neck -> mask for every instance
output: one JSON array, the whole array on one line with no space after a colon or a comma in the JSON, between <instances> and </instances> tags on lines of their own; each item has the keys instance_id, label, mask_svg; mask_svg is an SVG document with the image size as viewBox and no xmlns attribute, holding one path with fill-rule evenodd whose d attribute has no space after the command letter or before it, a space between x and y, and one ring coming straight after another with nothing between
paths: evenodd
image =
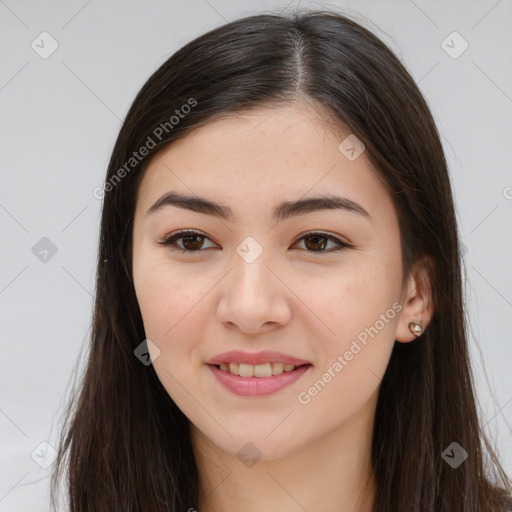
<instances>
[{"instance_id":1,"label":"neck","mask_svg":"<svg viewBox=\"0 0 512 512\"><path fill-rule=\"evenodd\" d=\"M278 459L270 460L263 458L250 467L246 467L237 457L221 449L191 423L191 438L199 474L200 494L197 512L218 512L228 510L237 510L241 512L258 512L265 510L324 512L372 512L376 490L376 484L371 462L371 446L376 395L362 410L347 423L296 451Z\"/></svg>"}]
</instances>

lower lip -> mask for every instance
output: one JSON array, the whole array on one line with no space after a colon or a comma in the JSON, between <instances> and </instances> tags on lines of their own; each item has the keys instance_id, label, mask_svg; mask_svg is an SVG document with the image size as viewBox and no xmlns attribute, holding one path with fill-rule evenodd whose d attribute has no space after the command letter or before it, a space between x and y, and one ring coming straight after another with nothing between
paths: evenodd
<instances>
[{"instance_id":1,"label":"lower lip","mask_svg":"<svg viewBox=\"0 0 512 512\"><path fill-rule=\"evenodd\" d=\"M297 381L302 375L308 371L311 365L304 365L297 368L292 371L269 377L244 377L233 375L231 373L221 370L214 365L207 364L219 382L223 385L230 391L241 396L264 396L272 394Z\"/></svg>"}]
</instances>

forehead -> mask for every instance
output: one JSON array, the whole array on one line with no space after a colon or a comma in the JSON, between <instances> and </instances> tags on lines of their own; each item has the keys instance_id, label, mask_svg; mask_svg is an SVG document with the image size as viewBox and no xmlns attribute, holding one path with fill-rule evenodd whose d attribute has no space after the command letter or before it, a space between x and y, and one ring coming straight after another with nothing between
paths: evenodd
<instances>
[{"instance_id":1,"label":"forehead","mask_svg":"<svg viewBox=\"0 0 512 512\"><path fill-rule=\"evenodd\" d=\"M364 151L356 159L349 159L340 144L351 134L339 126L333 126L332 122L308 105L296 104L283 107L259 108L215 120L193 130L186 136L174 142L155 156L148 166L138 192L137 208L145 211L163 194L171 190L213 198L221 203L231 205L236 214L237 206L259 211L259 207L268 209L268 202L276 203L284 199L294 200L307 195L338 194L360 203L372 214L393 207L391 200Z\"/></svg>"}]
</instances>

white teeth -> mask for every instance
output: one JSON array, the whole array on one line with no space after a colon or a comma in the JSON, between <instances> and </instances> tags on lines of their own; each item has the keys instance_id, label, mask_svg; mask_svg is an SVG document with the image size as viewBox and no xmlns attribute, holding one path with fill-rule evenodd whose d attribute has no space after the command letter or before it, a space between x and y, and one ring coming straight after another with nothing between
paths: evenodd
<instances>
[{"instance_id":1,"label":"white teeth","mask_svg":"<svg viewBox=\"0 0 512 512\"><path fill-rule=\"evenodd\" d=\"M245 364L239 364L238 367L238 374L242 377L251 377L254 375L254 371L255 367L251 365ZM231 369L231 363L230 365L230 371Z\"/></svg>"},{"instance_id":2,"label":"white teeth","mask_svg":"<svg viewBox=\"0 0 512 512\"><path fill-rule=\"evenodd\" d=\"M293 364L273 363L269 363L254 365L240 363L220 363L220 369L227 372L244 377L270 377L274 375L278 375L284 372L290 372L296 368Z\"/></svg>"},{"instance_id":3,"label":"white teeth","mask_svg":"<svg viewBox=\"0 0 512 512\"><path fill-rule=\"evenodd\" d=\"M277 375L283 373L284 366L283 363L272 363L272 373L273 375Z\"/></svg>"}]
</instances>

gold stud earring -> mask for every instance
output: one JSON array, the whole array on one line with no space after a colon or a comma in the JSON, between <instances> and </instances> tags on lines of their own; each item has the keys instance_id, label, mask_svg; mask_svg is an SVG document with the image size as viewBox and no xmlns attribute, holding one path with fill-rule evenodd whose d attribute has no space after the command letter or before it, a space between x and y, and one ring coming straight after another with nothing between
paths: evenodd
<instances>
[{"instance_id":1,"label":"gold stud earring","mask_svg":"<svg viewBox=\"0 0 512 512\"><path fill-rule=\"evenodd\" d=\"M423 327L421 323L414 322L410 322L412 323L409 323L408 327L411 333L415 335L416 337L420 336L423 330Z\"/></svg>"}]
</instances>

